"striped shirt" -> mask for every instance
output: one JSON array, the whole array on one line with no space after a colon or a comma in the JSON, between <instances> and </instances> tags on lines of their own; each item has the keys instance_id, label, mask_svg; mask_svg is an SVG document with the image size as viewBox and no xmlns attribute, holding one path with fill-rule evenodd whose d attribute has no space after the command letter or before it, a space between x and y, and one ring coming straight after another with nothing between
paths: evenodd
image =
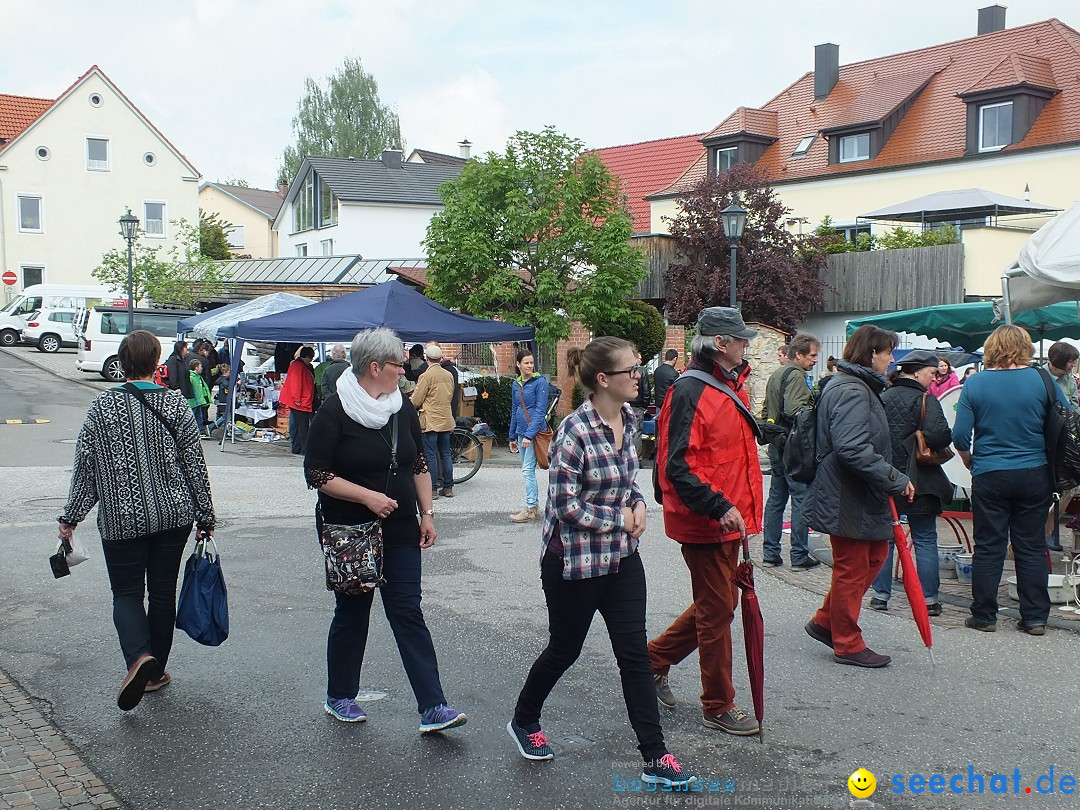
<instances>
[{"instance_id":1,"label":"striped shirt","mask_svg":"<svg viewBox=\"0 0 1080 810\"><path fill-rule=\"evenodd\" d=\"M645 500L635 480L639 465L633 442L634 412L628 404L622 406L623 430L622 448L617 450L613 428L604 421L587 399L578 409L561 422L552 444L549 477L549 491L545 511L541 559L548 550L563 556L563 579L585 579L617 572L620 560L636 551L638 543L624 528L622 510Z\"/></svg>"}]
</instances>

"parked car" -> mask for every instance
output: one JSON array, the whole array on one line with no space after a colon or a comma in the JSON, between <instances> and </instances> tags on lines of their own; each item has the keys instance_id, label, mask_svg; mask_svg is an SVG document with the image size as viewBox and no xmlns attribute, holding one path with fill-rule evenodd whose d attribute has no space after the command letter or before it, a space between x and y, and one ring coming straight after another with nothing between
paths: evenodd
<instances>
[{"instance_id":1,"label":"parked car","mask_svg":"<svg viewBox=\"0 0 1080 810\"><path fill-rule=\"evenodd\" d=\"M123 382L125 377L117 355L122 338L130 332L141 329L149 331L158 337L162 345L161 363L172 353L176 335L177 320L195 313L190 311L135 308L132 313L133 323L129 329L127 308L102 306L80 311L76 319L75 328L79 350L75 368L84 372L97 372L105 379L112 382Z\"/></svg>"},{"instance_id":2,"label":"parked car","mask_svg":"<svg viewBox=\"0 0 1080 810\"><path fill-rule=\"evenodd\" d=\"M19 340L21 330L25 327L28 315L43 308L60 309L89 307L111 301L117 304L127 304L124 294L110 292L109 287L85 285L38 284L28 286L11 301L0 310L0 346L14 346Z\"/></svg>"},{"instance_id":3,"label":"parked car","mask_svg":"<svg viewBox=\"0 0 1080 810\"><path fill-rule=\"evenodd\" d=\"M34 345L41 351L47 353L55 353L62 347L73 347L77 345L77 340L73 330L74 309L60 309L43 307L27 316L27 321L20 333L22 343Z\"/></svg>"}]
</instances>

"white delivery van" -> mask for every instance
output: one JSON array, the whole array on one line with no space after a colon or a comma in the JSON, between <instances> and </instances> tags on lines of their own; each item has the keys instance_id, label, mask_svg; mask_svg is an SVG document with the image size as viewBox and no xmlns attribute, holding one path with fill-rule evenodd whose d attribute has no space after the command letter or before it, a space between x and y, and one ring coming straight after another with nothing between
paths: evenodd
<instances>
[{"instance_id":1,"label":"white delivery van","mask_svg":"<svg viewBox=\"0 0 1080 810\"><path fill-rule=\"evenodd\" d=\"M162 345L161 363L171 354L177 337L177 321L195 314L191 311L179 310L135 308L132 312L133 323L129 329L127 307L99 306L80 312L76 317L75 331L78 338L78 356L75 367L82 372L97 372L108 381L123 382L124 374L117 355L121 341L129 332L142 329L149 331L158 337Z\"/></svg>"},{"instance_id":2,"label":"white delivery van","mask_svg":"<svg viewBox=\"0 0 1080 810\"><path fill-rule=\"evenodd\" d=\"M126 305L126 294L117 293L104 286L81 285L40 284L28 286L11 301L0 310L0 345L13 346L18 343L21 330L26 326L26 316L33 312L46 308L55 309L78 309L103 304Z\"/></svg>"}]
</instances>

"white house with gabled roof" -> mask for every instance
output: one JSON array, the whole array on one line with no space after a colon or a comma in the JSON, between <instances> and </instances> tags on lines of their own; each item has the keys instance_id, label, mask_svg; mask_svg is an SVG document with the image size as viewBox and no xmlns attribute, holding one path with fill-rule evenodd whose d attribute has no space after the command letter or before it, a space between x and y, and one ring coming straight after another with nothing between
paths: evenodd
<instances>
[{"instance_id":1,"label":"white house with gabled roof","mask_svg":"<svg viewBox=\"0 0 1080 810\"><path fill-rule=\"evenodd\" d=\"M11 292L36 283L92 283L91 273L107 250L125 248L117 220L129 209L140 219L144 239L168 249L176 236L169 220L199 221L198 171L96 65L92 67L54 100L0 94L0 270L15 272L19 280Z\"/></svg>"}]
</instances>

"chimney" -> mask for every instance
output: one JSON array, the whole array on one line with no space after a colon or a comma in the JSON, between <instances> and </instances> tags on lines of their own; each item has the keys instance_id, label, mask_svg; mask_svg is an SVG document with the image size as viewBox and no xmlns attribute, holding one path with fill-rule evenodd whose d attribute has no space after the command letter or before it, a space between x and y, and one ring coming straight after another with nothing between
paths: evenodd
<instances>
[{"instance_id":1,"label":"chimney","mask_svg":"<svg viewBox=\"0 0 1080 810\"><path fill-rule=\"evenodd\" d=\"M471 142L466 138L458 143L459 149L459 156L464 159L468 160L471 156Z\"/></svg>"},{"instance_id":2,"label":"chimney","mask_svg":"<svg viewBox=\"0 0 1080 810\"><path fill-rule=\"evenodd\" d=\"M978 9L978 35L1000 31L1005 29L1005 23L1006 7L999 5L994 5Z\"/></svg>"},{"instance_id":3,"label":"chimney","mask_svg":"<svg viewBox=\"0 0 1080 810\"><path fill-rule=\"evenodd\" d=\"M839 75L839 52L838 45L830 43L826 43L815 46L814 96L817 101L827 97L837 82Z\"/></svg>"},{"instance_id":4,"label":"chimney","mask_svg":"<svg viewBox=\"0 0 1080 810\"><path fill-rule=\"evenodd\" d=\"M399 150L384 150L382 153L381 160L384 165L388 168L401 168L403 153Z\"/></svg>"}]
</instances>

